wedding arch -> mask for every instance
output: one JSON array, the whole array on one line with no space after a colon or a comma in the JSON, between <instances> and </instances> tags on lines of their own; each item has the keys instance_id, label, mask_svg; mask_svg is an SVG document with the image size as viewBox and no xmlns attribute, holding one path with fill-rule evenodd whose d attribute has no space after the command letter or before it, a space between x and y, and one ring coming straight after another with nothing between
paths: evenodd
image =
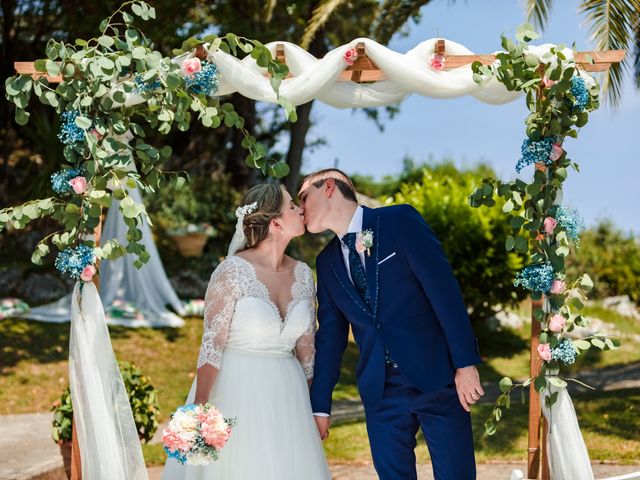
<instances>
[{"instance_id":1,"label":"wedding arch","mask_svg":"<svg viewBox=\"0 0 640 480\"><path fill-rule=\"evenodd\" d=\"M534 169L533 179L503 182L488 178L469 198L472 206L494 206L494 194L505 198L504 214L513 231L505 247L529 257L528 265L517 275L516 284L530 290L532 302L531 377L520 385L505 377L500 383L501 394L486 425L486 433L493 434L515 387L530 387L528 478L538 478L542 453L542 476L548 475L547 467L559 469L552 445L548 463L545 459L542 409L547 415L552 404L573 411L561 370L588 348L614 349L618 340L599 336L571 340L568 334L587 320L579 313L592 283L587 273L578 278L566 278L565 260L579 240L580 220L575 212L561 206L562 187L575 163L563 148L564 137L575 137L598 105L599 84L588 72L605 70L625 56L623 51L576 52L561 45L530 45L538 36L528 24L518 28L515 42L503 36L500 52L479 56L451 40L427 39L403 55L366 38L358 39L334 49L320 60L290 42L264 43L231 34L188 39L171 59L154 50L134 21L155 19L155 10L142 0L128 1L100 25L100 36L70 44L49 40L45 60L15 63L17 75L6 80L6 97L15 104L15 121L23 126L29 121L28 105L32 94L62 116L60 136L68 165L51 177L55 196L0 210L0 228L22 229L39 217L53 217L63 228L38 242L31 260L38 263L56 247L56 268L78 280L73 294L70 348L70 379L74 409L74 442L73 478L147 478L140 449L118 449L123 437L137 444L137 437L104 320L104 314L97 290L99 261L134 254L137 269L151 258L141 241L141 223L149 220L143 205L127 193L131 187L153 193L169 181L179 186L186 180L179 172L162 172L160 163L172 154L169 146L158 148L145 142L148 127L166 135L173 127L185 132L196 119L209 128L234 127L243 132L248 164L277 179L289 173L285 162L265 157L266 151L244 127L244 120L220 97L235 92L256 100L281 104L289 121L296 121L296 106L315 99L342 109L394 104L414 93L439 99L470 95L489 104L505 103L524 96L530 112L517 170ZM126 245L113 239L100 242L101 213L116 199L127 226ZM109 466L88 456L91 449L110 459ZM559 425L582 440L576 425Z\"/></svg>"}]
</instances>

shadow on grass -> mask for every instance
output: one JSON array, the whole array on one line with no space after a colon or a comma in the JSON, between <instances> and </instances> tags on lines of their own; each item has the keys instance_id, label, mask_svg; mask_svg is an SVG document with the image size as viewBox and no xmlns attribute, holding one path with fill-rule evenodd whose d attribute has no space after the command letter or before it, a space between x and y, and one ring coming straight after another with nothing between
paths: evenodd
<instances>
[{"instance_id":1,"label":"shadow on grass","mask_svg":"<svg viewBox=\"0 0 640 480\"><path fill-rule=\"evenodd\" d=\"M605 435L617 437L624 440L637 440L640 429L640 387L620 390L610 391L599 391L577 394L573 396L579 420L581 429L595 432Z\"/></svg>"},{"instance_id":2,"label":"shadow on grass","mask_svg":"<svg viewBox=\"0 0 640 480\"><path fill-rule=\"evenodd\" d=\"M14 318L8 318L0 321L0 365L2 365L1 375L7 375L6 369L15 366L20 362L24 360L41 363L57 362L68 358L70 323L58 324L37 322Z\"/></svg>"},{"instance_id":3,"label":"shadow on grass","mask_svg":"<svg viewBox=\"0 0 640 480\"><path fill-rule=\"evenodd\" d=\"M487 327L486 323L477 322L473 324L474 331L478 339L480 352L483 357L492 358L498 357L507 358L511 358L524 350L529 348L528 343L524 338L511 328L504 327L499 330L493 330Z\"/></svg>"}]
</instances>

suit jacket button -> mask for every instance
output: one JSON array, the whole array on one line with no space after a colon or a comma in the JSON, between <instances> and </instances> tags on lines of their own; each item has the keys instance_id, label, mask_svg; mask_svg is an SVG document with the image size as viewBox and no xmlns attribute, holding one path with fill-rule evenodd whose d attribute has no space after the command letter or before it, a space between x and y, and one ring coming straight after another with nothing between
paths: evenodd
<instances>
[{"instance_id":1,"label":"suit jacket button","mask_svg":"<svg viewBox=\"0 0 640 480\"><path fill-rule=\"evenodd\" d=\"M381 330L382 327L381 323L376 323L375 326L377 330Z\"/></svg>"}]
</instances>

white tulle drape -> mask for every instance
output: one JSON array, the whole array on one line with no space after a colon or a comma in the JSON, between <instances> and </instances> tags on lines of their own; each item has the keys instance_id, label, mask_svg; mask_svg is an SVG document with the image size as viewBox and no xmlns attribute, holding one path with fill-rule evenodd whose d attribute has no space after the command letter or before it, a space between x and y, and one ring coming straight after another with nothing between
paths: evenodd
<instances>
[{"instance_id":1,"label":"white tulle drape","mask_svg":"<svg viewBox=\"0 0 640 480\"><path fill-rule=\"evenodd\" d=\"M551 476L555 480L593 480L594 477L587 449L582 435L579 426L575 410L569 394L566 389L549 386L550 393L558 392L557 400L549 409L542 400L542 410L549 427L549 433L547 437L547 444L548 458Z\"/></svg>"},{"instance_id":2,"label":"white tulle drape","mask_svg":"<svg viewBox=\"0 0 640 480\"><path fill-rule=\"evenodd\" d=\"M75 422L80 450L82 469L82 478L93 480L148 480L147 472L128 397L113 351L100 298L94 283L77 282L72 293L72 313L70 343L70 383Z\"/></svg>"},{"instance_id":3,"label":"white tulle drape","mask_svg":"<svg viewBox=\"0 0 640 480\"><path fill-rule=\"evenodd\" d=\"M286 62L293 77L282 81L279 91L280 96L295 105L301 105L315 99L338 108L355 108L381 106L395 104L414 93L428 97L444 99L470 95L483 102L493 104L507 103L521 96L521 92L511 92L495 79L482 86L475 83L472 78L471 65L467 65L446 71L430 68L430 59L435 50L436 38L426 40L404 54L393 51L371 39L358 38L331 51L320 60L293 43L277 41L266 44L274 56L278 45L283 45ZM279 100L271 86L265 69L259 67L249 55L242 60L219 50L209 54L209 59L216 64L221 75L218 95L237 93L255 100L275 103ZM346 51L357 46L360 42L364 43L367 55L385 75L387 79L371 83L338 82L338 77L348 67L343 58ZM446 39L446 53L452 55L473 55L471 51L462 45ZM129 94L125 105L134 105L144 102L144 98L136 94ZM537 53L547 52L553 46L549 44L535 47ZM189 53L175 58L177 64L194 54ZM570 49L566 54L572 56Z\"/></svg>"},{"instance_id":4,"label":"white tulle drape","mask_svg":"<svg viewBox=\"0 0 640 480\"><path fill-rule=\"evenodd\" d=\"M150 260L138 270L133 264L135 258L130 254L113 261L103 260L100 266L100 295L103 303L107 308L117 302L127 302L135 307L139 313L135 318L107 316L107 324L131 327L180 327L184 325L182 318L167 309L168 304L181 316L184 312L184 308L168 279L153 239L152 232L146 221L140 227L142 234L141 242L150 254ZM53 323L69 322L71 318L71 295L66 295L55 302L33 308L23 316L29 319ZM102 240L118 239L123 246L127 244L126 238L127 226L119 209L119 201L114 199L111 207L108 211L102 232ZM129 195L138 203L143 202L138 189L129 189Z\"/></svg>"}]
</instances>

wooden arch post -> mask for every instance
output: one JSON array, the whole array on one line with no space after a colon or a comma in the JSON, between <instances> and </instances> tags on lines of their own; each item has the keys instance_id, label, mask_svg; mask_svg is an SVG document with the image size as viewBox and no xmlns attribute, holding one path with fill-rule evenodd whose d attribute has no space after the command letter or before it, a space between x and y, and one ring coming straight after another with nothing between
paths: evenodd
<instances>
[{"instance_id":1,"label":"wooden arch post","mask_svg":"<svg viewBox=\"0 0 640 480\"><path fill-rule=\"evenodd\" d=\"M531 383L529 395L529 418L528 479L550 480L549 469L545 450L547 425L541 414L540 396ZM364 42L359 42L356 48L358 55L353 65L347 66L337 80L341 82L352 81L358 83L373 83L386 80L387 76L367 55ZM607 51L593 51L577 52L575 58L576 64L581 70L593 72L606 71L612 63L620 63L625 55L625 50L611 50ZM437 39L434 52L444 56L445 61L442 69L446 71L465 66L477 61L489 66L497 59L496 55L490 54L460 55L447 55L445 49L445 39ZM537 375L541 362L537 353L538 339L541 329L540 322L534 317L534 309L540 308L540 304L532 300L532 315L530 371L532 376ZM45 77L51 84L63 81L61 76L52 77L37 71L33 62L14 62L16 74L30 74L34 78ZM78 441L74 423L72 446L72 480L81 480L81 462ZM276 49L276 58L286 64L284 44L277 44ZM101 221L94 231L96 245L100 245ZM206 54L203 46L198 46L195 53L200 58L204 58ZM96 275L94 282L98 288L100 282ZM291 73L286 78L292 78Z\"/></svg>"}]
</instances>

